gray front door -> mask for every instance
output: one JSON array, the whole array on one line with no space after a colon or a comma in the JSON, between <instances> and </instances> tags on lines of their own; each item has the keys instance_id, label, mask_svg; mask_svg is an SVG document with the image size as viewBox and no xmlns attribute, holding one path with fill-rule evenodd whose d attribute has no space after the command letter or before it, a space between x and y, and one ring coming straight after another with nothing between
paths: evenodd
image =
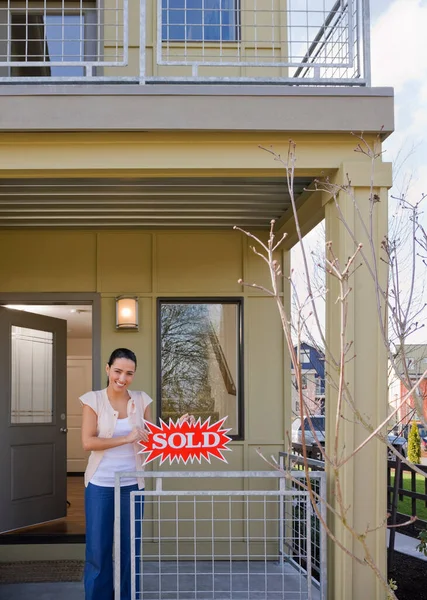
<instances>
[{"instance_id":1,"label":"gray front door","mask_svg":"<svg viewBox=\"0 0 427 600\"><path fill-rule=\"evenodd\" d=\"M66 321L32 313L0 307L0 458L1 472L0 499L0 533L64 517L66 513L66 351L67 326Z\"/></svg>"}]
</instances>

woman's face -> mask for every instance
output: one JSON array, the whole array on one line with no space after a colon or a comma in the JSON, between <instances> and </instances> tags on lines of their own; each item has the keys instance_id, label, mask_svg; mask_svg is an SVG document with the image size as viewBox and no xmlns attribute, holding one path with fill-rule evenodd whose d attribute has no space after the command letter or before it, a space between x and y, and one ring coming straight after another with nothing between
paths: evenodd
<instances>
[{"instance_id":1,"label":"woman's face","mask_svg":"<svg viewBox=\"0 0 427 600\"><path fill-rule=\"evenodd\" d=\"M111 386L113 390L119 392L125 390L131 383L134 377L136 367L134 362L132 360L125 358L117 358L111 366L107 365L106 370L109 380L109 386Z\"/></svg>"}]
</instances>

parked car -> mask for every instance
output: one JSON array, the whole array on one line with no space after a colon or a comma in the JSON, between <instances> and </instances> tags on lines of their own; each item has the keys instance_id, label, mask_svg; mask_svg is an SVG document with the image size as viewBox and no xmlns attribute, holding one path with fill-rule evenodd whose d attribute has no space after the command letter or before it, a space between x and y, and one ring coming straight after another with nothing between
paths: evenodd
<instances>
[{"instance_id":1,"label":"parked car","mask_svg":"<svg viewBox=\"0 0 427 600\"><path fill-rule=\"evenodd\" d=\"M310 427L309 420L305 416L304 421L305 440L307 451L308 458L320 458L321 454ZM311 423L320 446L324 447L325 443L325 430L326 424L324 415L315 415L311 417ZM297 418L292 425L292 448L295 453L302 454L303 452L301 419ZM402 436L392 431L388 435L388 440L399 453L406 458L407 455L407 440ZM387 460L395 460L396 456L391 449L388 449L387 456Z\"/></svg>"},{"instance_id":2,"label":"parked car","mask_svg":"<svg viewBox=\"0 0 427 600\"><path fill-rule=\"evenodd\" d=\"M392 433L396 434L399 441L402 436L407 442L410 430L413 422L417 425L421 440L421 450L427 453L427 428L422 422L416 421L411 421L402 427L399 436L399 425L395 426L392 431L389 435L389 440ZM407 452L407 444L406 445L401 442L397 442L400 443L403 450L403 454L406 458ZM389 456L389 461L390 459L394 460L394 457ZM400 447L396 449L400 451ZM391 450L389 454L392 454Z\"/></svg>"},{"instance_id":3,"label":"parked car","mask_svg":"<svg viewBox=\"0 0 427 600\"><path fill-rule=\"evenodd\" d=\"M418 428L421 440L421 447L422 451L426 452L427 450L427 427L422 423L417 423Z\"/></svg>"},{"instance_id":4,"label":"parked car","mask_svg":"<svg viewBox=\"0 0 427 600\"><path fill-rule=\"evenodd\" d=\"M388 433L387 439L388 437L388 442L392 444L395 449L403 456L406 457L407 455L407 441L405 437L393 431ZM396 461L396 456L389 447L387 450L387 460Z\"/></svg>"},{"instance_id":5,"label":"parked car","mask_svg":"<svg viewBox=\"0 0 427 600\"><path fill-rule=\"evenodd\" d=\"M305 442L307 450L307 456L310 458L321 458L321 453L311 430L309 421L307 417L304 417L304 426ZM297 418L292 425L292 451L298 454L303 454L302 433L302 428L301 419ZM318 441L323 448L325 444L325 415L315 415L310 417L312 426Z\"/></svg>"},{"instance_id":6,"label":"parked car","mask_svg":"<svg viewBox=\"0 0 427 600\"><path fill-rule=\"evenodd\" d=\"M427 429L425 425L419 421L411 421L411 422L405 425L402 430L401 433L406 439L408 439L409 433L410 430L413 422L415 422L417 425L421 439L426 438L427 436Z\"/></svg>"}]
</instances>

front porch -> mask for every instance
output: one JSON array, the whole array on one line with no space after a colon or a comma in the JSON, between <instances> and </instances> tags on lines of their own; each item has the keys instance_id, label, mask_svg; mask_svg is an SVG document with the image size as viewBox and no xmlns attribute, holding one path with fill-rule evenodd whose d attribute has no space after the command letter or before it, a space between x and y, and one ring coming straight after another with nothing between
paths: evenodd
<instances>
[{"instance_id":1,"label":"front porch","mask_svg":"<svg viewBox=\"0 0 427 600\"><path fill-rule=\"evenodd\" d=\"M243 435L232 444L228 468L237 471L259 470L266 467L255 451L260 446L268 457L286 448L291 416L290 372L282 367L289 362L278 317L267 294L239 285L239 278L264 284L268 275L245 238L230 229L235 224L263 233L274 216L279 233L289 233L279 257L284 273L289 274L290 249L298 240L285 186L283 167L257 146L271 147L286 156L288 139L292 136L297 144L296 193L303 234L325 217L328 231L341 255L348 256L350 244L327 195L314 192L312 180L327 175L338 179L348 173L359 199L365 197L371 174L361 156L353 153L354 141L348 132L369 117L371 126L366 136L371 142L386 117L388 133L392 128L392 97L367 90L348 95L338 91L289 93L257 91L253 96L222 92L211 102L207 93L187 94L183 103L179 93L153 96L151 92L109 93L108 111L98 115L102 90L83 93L36 89L30 131L1 134L0 247L3 257L13 255L13 263L3 270L1 293L91 292L100 295L100 373L113 347L132 346L140 361L134 386L158 396L158 299L239 299L244 305L243 365L244 412L240 415ZM357 303L351 316L357 373L382 396L382 358L378 343L372 344L376 321L367 276L358 272ZM385 507L385 492L372 467L372 457L360 456L361 468L350 472L345 494L357 521L375 520ZM335 549L330 559L333 575L330 597L364 599L368 585L373 597L381 597L377 582ZM141 313L140 332L115 331L115 297L123 293L138 296ZM7 108L4 128L16 128L12 107L18 97L23 106L31 104L22 91L11 89L2 99ZM374 187L383 200L390 181L390 166L381 162ZM369 535L381 566L385 565L385 534L380 530ZM208 105L211 131L197 131L201 118L194 109ZM324 120L305 113L313 101L329 104ZM129 110L122 110L114 123L109 110L123 101L130 98ZM130 113L138 116L138 131L122 131ZM361 410L368 412L373 409L360 389L356 397ZM329 339L335 344L340 335L330 317ZM383 450L375 446L374 459L379 471ZM88 105L96 123L92 125L80 108ZM352 439L356 425L346 422L347 440ZM347 114L349 102L359 103L359 110ZM164 113L165 103L174 106L180 108L174 113ZM162 110L143 111L146 106L154 107L159 97ZM387 224L384 208L377 231ZM176 127L172 128L164 114L172 114ZM70 97L78 104L68 113L62 109L73 104ZM352 209L342 201L352 219ZM335 298L331 298L328 307L332 311ZM286 281L282 291L289 298ZM42 110L41 98L49 107ZM372 477L367 486L366 472Z\"/></svg>"}]
</instances>

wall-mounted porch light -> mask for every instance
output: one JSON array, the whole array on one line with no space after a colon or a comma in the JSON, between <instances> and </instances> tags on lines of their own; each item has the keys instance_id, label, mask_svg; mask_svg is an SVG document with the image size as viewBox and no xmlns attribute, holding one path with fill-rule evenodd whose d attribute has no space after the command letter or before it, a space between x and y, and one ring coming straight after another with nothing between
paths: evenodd
<instances>
[{"instance_id":1,"label":"wall-mounted porch light","mask_svg":"<svg viewBox=\"0 0 427 600\"><path fill-rule=\"evenodd\" d=\"M116 329L127 329L138 330L138 298L130 296L120 296L116 298Z\"/></svg>"}]
</instances>

